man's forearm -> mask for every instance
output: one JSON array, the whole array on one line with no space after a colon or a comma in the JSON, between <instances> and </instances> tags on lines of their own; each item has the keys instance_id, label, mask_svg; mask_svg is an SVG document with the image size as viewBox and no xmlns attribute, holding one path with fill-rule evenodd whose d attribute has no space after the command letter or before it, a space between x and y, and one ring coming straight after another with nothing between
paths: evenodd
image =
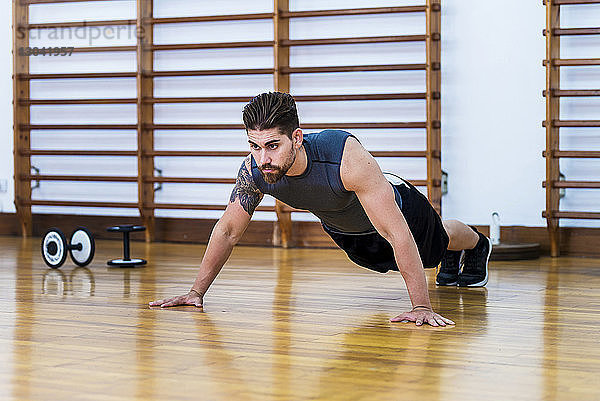
<instances>
[{"instance_id":1,"label":"man's forearm","mask_svg":"<svg viewBox=\"0 0 600 401\"><path fill-rule=\"evenodd\" d=\"M222 229L218 222L213 229L204 255L200 267L198 274L192 289L204 295L220 271L222 267L228 259L238 239L231 237L226 231Z\"/></svg>"},{"instance_id":2,"label":"man's forearm","mask_svg":"<svg viewBox=\"0 0 600 401\"><path fill-rule=\"evenodd\" d=\"M409 237L396 240L391 242L394 250L395 258L399 270L405 281L413 307L418 306L425 306L431 308L430 298L429 297L426 278L421 260L418 251L418 249L413 239Z\"/></svg>"}]
</instances>

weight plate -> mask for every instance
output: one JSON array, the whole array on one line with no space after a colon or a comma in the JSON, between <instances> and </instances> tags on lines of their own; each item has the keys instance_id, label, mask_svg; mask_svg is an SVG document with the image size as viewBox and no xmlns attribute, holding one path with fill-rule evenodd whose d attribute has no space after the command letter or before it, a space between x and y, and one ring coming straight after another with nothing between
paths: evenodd
<instances>
[{"instance_id":1,"label":"weight plate","mask_svg":"<svg viewBox=\"0 0 600 401\"><path fill-rule=\"evenodd\" d=\"M139 259L133 258L129 260L119 259L114 259L107 262L107 264L111 266L128 267L133 267L139 265L144 265L148 262L147 261L143 259Z\"/></svg>"},{"instance_id":2,"label":"weight plate","mask_svg":"<svg viewBox=\"0 0 600 401\"><path fill-rule=\"evenodd\" d=\"M75 264L82 267L88 265L93 259L95 251L95 243L92 235L85 227L79 227L71 235L69 251L72 259ZM82 249L77 249L80 245Z\"/></svg>"},{"instance_id":3,"label":"weight plate","mask_svg":"<svg viewBox=\"0 0 600 401\"><path fill-rule=\"evenodd\" d=\"M66 250L67 246L66 236L57 228L51 228L44 236L41 244L42 256L45 263L52 268L58 268L63 265L66 260L67 254Z\"/></svg>"}]
</instances>

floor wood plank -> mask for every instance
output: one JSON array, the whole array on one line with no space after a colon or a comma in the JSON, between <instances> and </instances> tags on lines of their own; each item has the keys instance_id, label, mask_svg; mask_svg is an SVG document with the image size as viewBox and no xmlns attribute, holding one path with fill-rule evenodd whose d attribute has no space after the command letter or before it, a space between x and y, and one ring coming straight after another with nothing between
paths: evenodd
<instances>
[{"instance_id":1,"label":"floor wood plank","mask_svg":"<svg viewBox=\"0 0 600 401\"><path fill-rule=\"evenodd\" d=\"M164 310L147 307L148 301L188 291L205 248L200 245L133 242L132 256L148 258L148 266L132 269L109 268L105 262L122 254L120 241L98 241L95 261L87 268L76 268L69 260L60 270L49 270L41 260L39 240L0 236L0 399L5 400L345 400L589 400L600 399L600 388L596 378L600 368L600 260L579 258L543 259L519 262L492 262L488 287L480 289L436 288L432 269L427 272L434 309L457 322L456 327L436 328L389 322L390 318L411 306L400 274L379 275L353 265L340 250L238 247L205 298L205 308L183 307Z\"/></svg>"}]
</instances>

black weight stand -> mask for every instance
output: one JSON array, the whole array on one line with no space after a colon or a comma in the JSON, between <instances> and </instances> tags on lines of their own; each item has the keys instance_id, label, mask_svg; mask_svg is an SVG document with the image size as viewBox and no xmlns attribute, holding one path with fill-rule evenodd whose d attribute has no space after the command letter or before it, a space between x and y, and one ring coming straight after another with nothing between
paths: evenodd
<instances>
[{"instance_id":1,"label":"black weight stand","mask_svg":"<svg viewBox=\"0 0 600 401\"><path fill-rule=\"evenodd\" d=\"M123 232L123 247L124 255L122 259L116 259L110 260L106 263L111 266L124 267L134 267L140 265L144 265L148 262L146 260L137 258L131 259L130 256L130 237L129 239L130 232L141 231L145 231L147 227L143 226L125 225L106 228L108 232Z\"/></svg>"}]
</instances>

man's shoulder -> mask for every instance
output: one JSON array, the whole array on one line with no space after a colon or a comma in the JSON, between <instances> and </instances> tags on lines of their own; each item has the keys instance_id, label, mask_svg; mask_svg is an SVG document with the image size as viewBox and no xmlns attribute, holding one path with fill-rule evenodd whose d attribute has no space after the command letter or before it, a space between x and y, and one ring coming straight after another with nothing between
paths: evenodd
<instances>
[{"instance_id":1,"label":"man's shoulder","mask_svg":"<svg viewBox=\"0 0 600 401\"><path fill-rule=\"evenodd\" d=\"M318 143L330 143L337 140L344 140L348 137L353 136L352 134L348 132L343 130L333 129L327 129L319 132L311 133L305 135L307 139L312 140Z\"/></svg>"},{"instance_id":2,"label":"man's shoulder","mask_svg":"<svg viewBox=\"0 0 600 401\"><path fill-rule=\"evenodd\" d=\"M373 157L354 136L347 140L342 157L340 169L340 175L345 188L348 190L355 190L358 186L372 178L372 175L377 173L380 169L376 161Z\"/></svg>"},{"instance_id":3,"label":"man's shoulder","mask_svg":"<svg viewBox=\"0 0 600 401\"><path fill-rule=\"evenodd\" d=\"M346 164L359 165L363 161L365 153L367 153L365 149L357 138L353 136L348 136L345 142L342 157L342 161L346 161Z\"/></svg>"},{"instance_id":4,"label":"man's shoulder","mask_svg":"<svg viewBox=\"0 0 600 401\"><path fill-rule=\"evenodd\" d=\"M341 130L328 129L315 133L307 135L307 140L316 155L321 159L325 159L339 162L344 151L347 138L353 137L353 135L348 132Z\"/></svg>"}]
</instances>

